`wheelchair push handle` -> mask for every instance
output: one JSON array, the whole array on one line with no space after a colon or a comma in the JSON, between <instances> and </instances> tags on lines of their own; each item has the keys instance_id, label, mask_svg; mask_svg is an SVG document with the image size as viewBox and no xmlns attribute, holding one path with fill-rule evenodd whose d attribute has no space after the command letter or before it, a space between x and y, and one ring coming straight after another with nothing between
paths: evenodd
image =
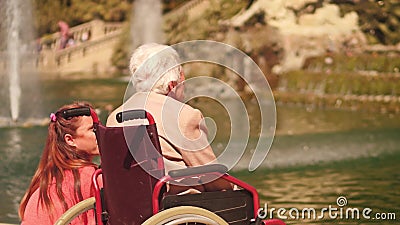
<instances>
[{"instance_id":1,"label":"wheelchair push handle","mask_svg":"<svg viewBox=\"0 0 400 225\"><path fill-rule=\"evenodd\" d=\"M83 107L79 108L75 108L69 109L62 111L62 115L64 119L67 119L72 117L83 116L91 116L90 108L88 107Z\"/></svg>"},{"instance_id":2,"label":"wheelchair push handle","mask_svg":"<svg viewBox=\"0 0 400 225\"><path fill-rule=\"evenodd\" d=\"M77 107L79 108L74 108L65 110L61 112L62 117L65 119L81 116L91 116L93 120L94 123L98 123L99 122L98 117L95 111L89 107Z\"/></svg>"},{"instance_id":3,"label":"wheelchair push handle","mask_svg":"<svg viewBox=\"0 0 400 225\"><path fill-rule=\"evenodd\" d=\"M116 119L118 123L120 123L131 120L140 119L146 119L148 120L150 125L155 123L153 116L149 113L147 111L138 109L139 110L133 110L123 111L116 114Z\"/></svg>"}]
</instances>

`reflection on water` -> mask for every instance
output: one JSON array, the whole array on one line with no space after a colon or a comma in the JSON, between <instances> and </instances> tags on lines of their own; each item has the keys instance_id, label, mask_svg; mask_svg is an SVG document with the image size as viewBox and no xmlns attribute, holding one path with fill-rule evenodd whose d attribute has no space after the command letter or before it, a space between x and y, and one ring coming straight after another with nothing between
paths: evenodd
<instances>
[{"instance_id":1,"label":"reflection on water","mask_svg":"<svg viewBox=\"0 0 400 225\"><path fill-rule=\"evenodd\" d=\"M0 189L3 190L0 194L0 199L2 199L2 204L0 204L0 222L11 222L16 223L18 220L17 209L22 196L24 193L28 185L39 160L41 150L44 145L46 132L46 128L40 126L38 127L22 127L0 128L0 180Z\"/></svg>"},{"instance_id":2,"label":"reflection on water","mask_svg":"<svg viewBox=\"0 0 400 225\"><path fill-rule=\"evenodd\" d=\"M363 130L340 131L324 133L320 133L286 136L280 136L276 137L275 141L264 164L264 167L272 167L312 165L327 162L338 161L363 157L376 157L385 153L391 153L400 151L400 138L399 140L400 129L394 129L384 128L386 129L370 130L369 131Z\"/></svg>"},{"instance_id":3,"label":"reflection on water","mask_svg":"<svg viewBox=\"0 0 400 225\"><path fill-rule=\"evenodd\" d=\"M8 133L6 141L6 146L4 150L4 156L2 153L2 158L7 159L7 162L13 162L18 161L20 156L22 152L21 130L15 129L11 129ZM19 193L16 193L14 188L9 188L18 185L19 179L18 177L9 177L11 178L7 181L9 182L9 186L6 190L6 195L11 196L9 204L14 208L18 207L20 199L19 198ZM2 170L0 171L4 171L6 170ZM6 168L7 169L8 165Z\"/></svg>"},{"instance_id":4,"label":"reflection on water","mask_svg":"<svg viewBox=\"0 0 400 225\"><path fill-rule=\"evenodd\" d=\"M257 141L259 114L250 99L246 104L250 120L250 140L244 157L232 173L253 185L259 190L262 204L268 203L269 207L282 207L286 208L297 207L312 207L321 208L336 204L336 198L344 195L348 200L348 205L352 207L369 207L376 211L389 212L395 211L400 218L400 169L398 165L400 158L400 120L394 116L340 111L316 111L293 107L278 106L277 124L278 130L270 152L261 167L254 174L244 171ZM36 168L46 138L47 130L45 126L19 126L15 127L0 127L0 197L3 201L0 205L0 222L18 223L17 208L20 200L25 191ZM49 113L63 104L69 103L74 100L88 100L100 109L103 122L106 116L105 106L110 105L114 106L120 105L127 82L104 80L63 81L62 85L55 81L49 81L43 84L45 112ZM200 107L205 115L213 118L217 128L213 148L218 152L224 149L230 133L230 122L223 107L210 104L204 104L200 101L193 103L207 107ZM374 221L338 220L333 221L326 220L322 221L305 221L313 224L331 224L335 223L346 224L375 224ZM242 146L238 138L230 144L233 151ZM305 222L304 221L288 220L293 224Z\"/></svg>"},{"instance_id":5,"label":"reflection on water","mask_svg":"<svg viewBox=\"0 0 400 225\"><path fill-rule=\"evenodd\" d=\"M11 118L7 117L0 117L0 128L21 127L41 126L44 126L48 124L48 118L21 118L17 121L13 121Z\"/></svg>"},{"instance_id":6,"label":"reflection on water","mask_svg":"<svg viewBox=\"0 0 400 225\"><path fill-rule=\"evenodd\" d=\"M347 198L347 205L342 209L352 208L356 208L361 211L365 208L372 208L371 218L377 212L396 213L397 221L400 211L400 194L399 190L400 184L400 174L398 162L400 159L400 151L389 154L385 154L375 157L370 157L351 160L344 160L339 162L309 166L289 168L273 170L260 170L253 174L243 173L237 174L240 178L252 184L260 191L261 203L263 206L267 203L269 209L273 208L297 209L314 208L320 216L321 209L330 206L339 208L336 202L338 197L343 196ZM334 220L329 219L329 215L325 215L323 219L317 220L288 220L288 224L302 224L306 222L314 224L328 223L353 224L377 224L375 220L339 219ZM380 221L379 224L396 224L395 221Z\"/></svg>"}]
</instances>

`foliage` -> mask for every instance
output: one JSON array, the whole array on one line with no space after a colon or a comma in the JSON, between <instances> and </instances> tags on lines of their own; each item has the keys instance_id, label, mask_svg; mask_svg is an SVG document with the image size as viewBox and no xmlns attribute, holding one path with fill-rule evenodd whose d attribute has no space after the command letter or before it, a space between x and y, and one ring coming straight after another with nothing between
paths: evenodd
<instances>
[{"instance_id":1,"label":"foliage","mask_svg":"<svg viewBox=\"0 0 400 225\"><path fill-rule=\"evenodd\" d=\"M305 70L294 71L283 74L280 81L286 90L291 93L315 93L339 95L391 95L400 96L400 81L399 77L387 74L388 75L378 75L370 74L360 75L359 73L349 72L313 72Z\"/></svg>"},{"instance_id":2,"label":"foliage","mask_svg":"<svg viewBox=\"0 0 400 225\"><path fill-rule=\"evenodd\" d=\"M400 42L400 33L398 32L398 28L400 24L400 2L397 0L362 0L355 3L355 1L349 1L335 0L332 2L338 4L344 14L351 11L356 11L359 17L359 23L362 30L366 35L369 42L373 44L380 43L389 45L394 44Z\"/></svg>"},{"instance_id":3,"label":"foliage","mask_svg":"<svg viewBox=\"0 0 400 225\"><path fill-rule=\"evenodd\" d=\"M245 7L248 1L240 0L222 0L220 1L209 1L210 6L201 13L196 12L201 15L192 15L192 17L186 13L177 16L166 21L165 28L167 35L167 42L171 44L178 43L184 41L200 39L218 39L217 36L219 32L225 32L226 27L220 24L222 21L230 19L232 17Z\"/></svg>"},{"instance_id":4,"label":"foliage","mask_svg":"<svg viewBox=\"0 0 400 225\"><path fill-rule=\"evenodd\" d=\"M75 26L89 21L95 19L100 19L106 21L121 22L127 20L131 9L131 4L133 0L60 0L33 0L36 11L36 26L39 36L50 33L58 32L58 27L57 22L62 20L71 26Z\"/></svg>"},{"instance_id":5,"label":"foliage","mask_svg":"<svg viewBox=\"0 0 400 225\"><path fill-rule=\"evenodd\" d=\"M118 42L115 47L111 61L112 61L112 65L116 67L119 72L122 72L128 69L128 64L130 55L131 43L132 43L130 35L130 28L129 23L125 23L124 27L123 28L122 34Z\"/></svg>"},{"instance_id":6,"label":"foliage","mask_svg":"<svg viewBox=\"0 0 400 225\"><path fill-rule=\"evenodd\" d=\"M98 18L107 21L121 22L128 20L134 0L32 0L35 6L36 18L35 24L39 36L49 33L53 33L58 31L57 21L62 20L73 26ZM353 1L334 0L331 2L339 5L343 14L352 11L356 11L359 16L359 20L361 28L371 43L395 44L400 41L400 33L396 31L400 24L400 2L396 0L362 0L357 2ZM229 18L236 14L240 10L246 7L249 1L241 0L220 0L207 10L204 13L201 17L194 21L187 21L184 15L174 21L170 21L166 28L168 33L175 33L170 35L169 40L174 43L183 40L205 38L204 36L215 34L225 28L220 26L219 22ZM166 13L187 2L183 0L163 0L164 7L163 11ZM177 33L179 37L173 38Z\"/></svg>"},{"instance_id":7,"label":"foliage","mask_svg":"<svg viewBox=\"0 0 400 225\"><path fill-rule=\"evenodd\" d=\"M193 18L185 13L179 14L165 21L164 30L166 34L168 45L188 40L203 39L208 39L226 42L229 38L233 38L232 34L239 33L253 37L249 39L260 45L266 43L266 38L274 35L265 35L270 32L262 24L264 14L256 14L246 27L233 31L223 24L242 10L249 7L249 0L221 0L217 1L211 0L209 6L196 14ZM64 19L71 27L95 19L101 19L108 22L128 22L132 9L133 0L33 0L36 14L35 26L39 37L59 31L57 22ZM400 41L400 32L396 31L400 24L400 2L396 0L366 0L354 1L332 0L331 3L338 4L343 14L355 10L359 16L360 27L367 36L370 43L396 44ZM389 69L388 73L399 68L399 64L382 57L378 57L371 63L365 61L348 58L340 70L351 70L360 69L381 71L385 72L384 65ZM127 47L130 43L128 25L114 52L113 65L122 70L127 69L127 61L131 49ZM186 0L163 0L163 12L166 13L186 3ZM342 61L335 59L337 66ZM241 41L243 36L237 35ZM318 1L319 6L324 1ZM235 46L242 49L243 46ZM264 45L258 49L263 49Z\"/></svg>"},{"instance_id":8,"label":"foliage","mask_svg":"<svg viewBox=\"0 0 400 225\"><path fill-rule=\"evenodd\" d=\"M359 54L347 56L342 54L335 54L324 56L317 57L308 59L306 63L304 68L308 70L327 70L340 73L341 72L369 71L381 73L398 73L400 69L400 59L397 54L393 53L386 54L370 53L371 54L365 53L363 54ZM325 60L328 56L332 59L332 63L327 64Z\"/></svg>"},{"instance_id":9,"label":"foliage","mask_svg":"<svg viewBox=\"0 0 400 225\"><path fill-rule=\"evenodd\" d=\"M167 13L178 7L187 2L187 0L163 0L164 7L163 12L163 13Z\"/></svg>"}]
</instances>

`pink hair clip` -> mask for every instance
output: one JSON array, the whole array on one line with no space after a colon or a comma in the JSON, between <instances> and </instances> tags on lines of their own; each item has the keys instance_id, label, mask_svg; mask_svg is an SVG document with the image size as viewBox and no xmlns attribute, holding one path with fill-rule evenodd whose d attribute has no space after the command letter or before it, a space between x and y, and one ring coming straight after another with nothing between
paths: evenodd
<instances>
[{"instance_id":1,"label":"pink hair clip","mask_svg":"<svg viewBox=\"0 0 400 225\"><path fill-rule=\"evenodd\" d=\"M57 118L55 114L53 113L51 113L50 116L51 121L54 122L58 119Z\"/></svg>"}]
</instances>

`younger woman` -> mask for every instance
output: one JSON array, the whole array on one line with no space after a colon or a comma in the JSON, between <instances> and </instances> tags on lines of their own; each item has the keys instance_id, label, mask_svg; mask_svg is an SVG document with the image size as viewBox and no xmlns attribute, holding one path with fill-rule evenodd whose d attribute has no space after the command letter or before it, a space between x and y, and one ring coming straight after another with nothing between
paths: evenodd
<instances>
[{"instance_id":1,"label":"younger woman","mask_svg":"<svg viewBox=\"0 0 400 225\"><path fill-rule=\"evenodd\" d=\"M91 107L86 103L73 103L75 104L65 105L49 117L51 121L48 127L48 135L42 156L37 169L26 193L22 200L19 210L19 214L22 221L21 225L47 225L54 224L57 220L68 208L85 199L94 196L92 188L91 178L97 166L92 161L93 157L99 154L95 133L93 131L93 119L89 116L81 116L65 118L63 116L64 111L72 108ZM93 209L73 220L71 224L95 224Z\"/></svg>"}]
</instances>

